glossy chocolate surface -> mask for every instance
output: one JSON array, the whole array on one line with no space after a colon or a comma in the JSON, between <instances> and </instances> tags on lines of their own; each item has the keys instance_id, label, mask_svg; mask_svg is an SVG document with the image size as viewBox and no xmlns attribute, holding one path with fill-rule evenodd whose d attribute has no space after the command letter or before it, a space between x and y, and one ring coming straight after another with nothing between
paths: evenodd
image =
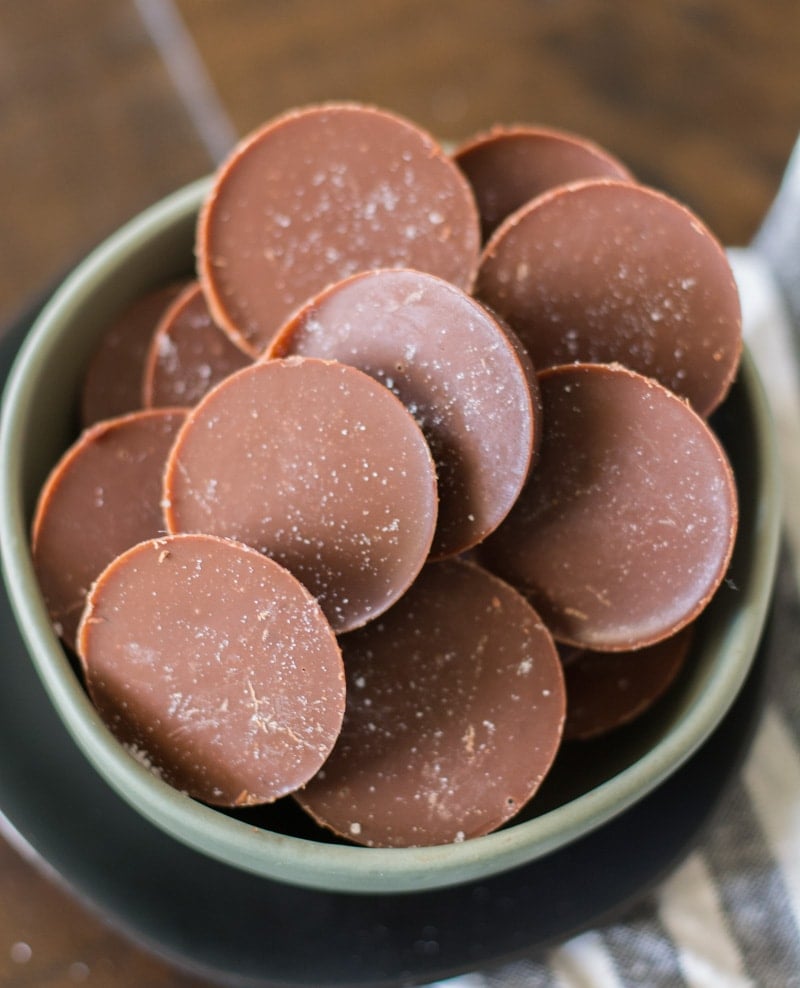
<instances>
[{"instance_id":1,"label":"glossy chocolate surface","mask_svg":"<svg viewBox=\"0 0 800 988\"><path fill-rule=\"evenodd\" d=\"M74 649L75 634L89 587L114 556L140 541L164 533L164 524L160 505L162 478L168 452L185 417L184 410L168 409L136 412L100 423L86 430L55 466L40 494L32 527L32 551L36 572L50 614L59 636Z\"/></svg>"},{"instance_id":2,"label":"glossy chocolate surface","mask_svg":"<svg viewBox=\"0 0 800 988\"><path fill-rule=\"evenodd\" d=\"M434 557L453 555L474 545L495 529L509 511L527 476L541 428L535 373L526 354L499 321L463 291L433 276L410 270L383 270L356 275L327 289L306 304L282 329L268 351L268 356L304 355L337 360L356 366L390 388L409 409L424 432L436 464L440 504L433 550Z\"/></svg>"},{"instance_id":3,"label":"glossy chocolate surface","mask_svg":"<svg viewBox=\"0 0 800 988\"><path fill-rule=\"evenodd\" d=\"M251 545L285 565L316 595L336 631L357 627L387 608L407 589L428 556L436 522L437 506L435 470L428 446L412 416L389 390L359 370L340 363L298 357L257 363L227 378L192 410L176 441L165 475L165 514L169 532L201 531L234 538Z\"/></svg>"},{"instance_id":4,"label":"glossy chocolate surface","mask_svg":"<svg viewBox=\"0 0 800 988\"><path fill-rule=\"evenodd\" d=\"M666 195L639 185L609 180L594 180L552 190L515 212L497 229L484 250L476 286L477 295L516 330L538 370L566 362L618 362L655 379L691 402L697 413L706 416L722 401L736 372L741 352L741 314L738 293L724 250L696 216Z\"/></svg>"},{"instance_id":5,"label":"glossy chocolate surface","mask_svg":"<svg viewBox=\"0 0 800 988\"><path fill-rule=\"evenodd\" d=\"M341 737L321 772L295 796L318 821L357 843L379 846L413 846L457 842L493 830L516 813L534 793L552 763L561 736L565 703L562 670L553 642L536 613L518 593L477 566L457 559L428 565L410 591L382 618L340 639L348 681L348 701Z\"/></svg>"},{"instance_id":6,"label":"glossy chocolate surface","mask_svg":"<svg viewBox=\"0 0 800 988\"><path fill-rule=\"evenodd\" d=\"M142 387L142 400L145 407L183 406L192 407L210 389L230 374L250 363L251 359L213 322L199 284L195 282L188 286L171 305L160 321L150 343L144 364Z\"/></svg>"},{"instance_id":7,"label":"glossy chocolate surface","mask_svg":"<svg viewBox=\"0 0 800 988\"><path fill-rule=\"evenodd\" d=\"M524 126L506 127L498 126L485 133L474 137L456 150L454 160L466 175L475 194L481 219L482 233L485 241L507 216L537 196L557 186L583 179L607 177L632 181L632 175L626 166L607 151L588 139L566 132L542 127Z\"/></svg>"},{"instance_id":8,"label":"glossy chocolate surface","mask_svg":"<svg viewBox=\"0 0 800 988\"><path fill-rule=\"evenodd\" d=\"M199 273L214 319L247 349L259 354L296 307L327 285L362 270L383 267L409 267L434 273L466 289L472 286L480 244L477 207L466 179L430 135L402 118L380 110L353 104L331 104L291 112L270 122L239 145L221 169L199 220L197 247Z\"/></svg>"},{"instance_id":9,"label":"glossy chocolate surface","mask_svg":"<svg viewBox=\"0 0 800 988\"><path fill-rule=\"evenodd\" d=\"M539 374L545 425L538 466L505 523L478 549L480 561L526 593L558 641L609 652L644 647L672 634L690 622L708 602L724 576L735 540L738 512L733 476L723 449L705 422L684 402L656 382L619 366L580 364L552 368Z\"/></svg>"},{"instance_id":10,"label":"glossy chocolate surface","mask_svg":"<svg viewBox=\"0 0 800 988\"><path fill-rule=\"evenodd\" d=\"M344 709L345 689L341 655L336 640L316 601L289 572L256 551L232 541L201 535L184 535L143 542L116 559L102 574L92 590L78 637L89 693L107 725L132 755L180 791L215 805L238 806L271 801L304 783L322 764L338 735Z\"/></svg>"}]
</instances>

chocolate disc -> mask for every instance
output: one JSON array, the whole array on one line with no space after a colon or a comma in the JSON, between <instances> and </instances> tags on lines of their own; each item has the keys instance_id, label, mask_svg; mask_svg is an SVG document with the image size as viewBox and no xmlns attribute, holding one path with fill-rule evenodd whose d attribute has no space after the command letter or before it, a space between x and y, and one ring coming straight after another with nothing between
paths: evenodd
<instances>
[{"instance_id":1,"label":"chocolate disc","mask_svg":"<svg viewBox=\"0 0 800 988\"><path fill-rule=\"evenodd\" d=\"M565 709L563 674L553 641L536 613L518 593L477 566L458 559L427 565L410 591L382 618L340 639L348 682L347 706L341 736L323 769L294 797L322 824L353 841L370 846L421 846L456 842L489 832L508 820L529 800L550 768L560 741Z\"/></svg>"},{"instance_id":2,"label":"chocolate disc","mask_svg":"<svg viewBox=\"0 0 800 988\"><path fill-rule=\"evenodd\" d=\"M481 562L526 593L558 641L604 651L627 650L647 646L678 631L702 610L722 580L732 552L737 522L737 502L732 472L721 446L705 422L683 401L656 382L619 366L580 364L553 368L539 374L545 426L538 465L504 524L478 549Z\"/></svg>"},{"instance_id":3,"label":"chocolate disc","mask_svg":"<svg viewBox=\"0 0 800 988\"><path fill-rule=\"evenodd\" d=\"M663 194L638 185L609 180L595 180L560 188L545 194L510 216L497 230L485 248L477 281L477 295L509 322L527 348L537 370L567 362L617 362L652 377L691 402L697 412L705 416L721 402L734 378L741 352L741 315L737 289L725 254L719 243L691 212Z\"/></svg>"},{"instance_id":4,"label":"chocolate disc","mask_svg":"<svg viewBox=\"0 0 800 988\"><path fill-rule=\"evenodd\" d=\"M433 276L409 270L384 270L359 274L336 284L311 300L285 325L267 352L276 357L294 354L339 360L358 367L390 388L414 415L427 439L436 464L440 504L433 553L436 558L456 554L481 541L508 513L526 478L539 437L538 392L532 367L526 354L494 316L459 289Z\"/></svg>"},{"instance_id":5,"label":"chocolate disc","mask_svg":"<svg viewBox=\"0 0 800 988\"><path fill-rule=\"evenodd\" d=\"M81 421L87 427L100 421L142 409L142 379L147 352L159 321L186 283L175 283L149 293L134 302L106 331L87 367L81 398Z\"/></svg>"},{"instance_id":6,"label":"chocolate disc","mask_svg":"<svg viewBox=\"0 0 800 988\"><path fill-rule=\"evenodd\" d=\"M334 636L316 601L288 571L246 546L209 536L187 535L147 541L127 551L106 568L91 591L78 637L89 694L112 733L137 757L170 784L196 798L216 805L239 806L272 801L303 784L321 765L338 737L346 699L341 655Z\"/></svg>"},{"instance_id":7,"label":"chocolate disc","mask_svg":"<svg viewBox=\"0 0 800 988\"><path fill-rule=\"evenodd\" d=\"M355 272L379 267L409 267L433 273L464 288L472 286L480 244L477 209L467 180L430 136L406 120L377 109L347 104L314 107L285 114L245 139L222 168L200 217L197 247L199 274L215 321L254 354L262 351L291 313L311 295Z\"/></svg>"},{"instance_id":8,"label":"chocolate disc","mask_svg":"<svg viewBox=\"0 0 800 988\"><path fill-rule=\"evenodd\" d=\"M165 475L165 517L170 532L203 531L240 540L268 554L290 569L317 597L336 631L354 628L385 610L410 585L428 555L436 522L437 507L435 469L424 436L408 411L390 391L357 369L339 363L298 357L253 364L224 380L193 409L177 439Z\"/></svg>"},{"instance_id":9,"label":"chocolate disc","mask_svg":"<svg viewBox=\"0 0 800 988\"><path fill-rule=\"evenodd\" d=\"M57 634L74 649L75 634L91 583L117 554L141 541L164 533L164 524L160 505L162 478L168 452L185 417L185 410L169 409L137 412L98 424L85 431L54 468L40 494L32 527L32 555L39 583Z\"/></svg>"},{"instance_id":10,"label":"chocolate disc","mask_svg":"<svg viewBox=\"0 0 800 988\"><path fill-rule=\"evenodd\" d=\"M583 179L606 177L632 181L632 176L623 163L594 143L580 136L548 128L527 126L498 127L473 138L456 150L454 160L468 178L475 194L481 219L483 238L487 239L498 225L510 214L540 194L557 186Z\"/></svg>"},{"instance_id":11,"label":"chocolate disc","mask_svg":"<svg viewBox=\"0 0 800 988\"><path fill-rule=\"evenodd\" d=\"M639 718L668 690L687 659L694 626L690 626L654 645L634 651L618 652L599 652L583 649L576 652L564 666L567 695L567 715L564 731L565 740L595 738Z\"/></svg>"},{"instance_id":12,"label":"chocolate disc","mask_svg":"<svg viewBox=\"0 0 800 988\"><path fill-rule=\"evenodd\" d=\"M188 286L173 303L162 318L150 343L144 366L142 386L142 399L145 407L192 406L212 387L230 374L252 362L213 321L199 284L195 282Z\"/></svg>"}]
</instances>

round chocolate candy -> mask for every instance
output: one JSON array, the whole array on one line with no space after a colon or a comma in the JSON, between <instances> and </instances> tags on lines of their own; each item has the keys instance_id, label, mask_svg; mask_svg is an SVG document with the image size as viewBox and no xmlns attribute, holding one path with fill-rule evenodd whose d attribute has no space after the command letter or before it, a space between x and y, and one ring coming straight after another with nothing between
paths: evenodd
<instances>
[{"instance_id":1,"label":"round chocolate candy","mask_svg":"<svg viewBox=\"0 0 800 988\"><path fill-rule=\"evenodd\" d=\"M593 142L577 135L544 127L522 126L498 126L471 139L456 150L453 157L456 163L466 175L476 196L484 240L488 238L495 229L506 217L532 199L557 186L583 179L606 177L632 181L633 177L625 165L608 152Z\"/></svg>"},{"instance_id":2,"label":"round chocolate candy","mask_svg":"<svg viewBox=\"0 0 800 988\"><path fill-rule=\"evenodd\" d=\"M328 284L360 271L380 267L409 267L434 273L464 288L471 287L481 244L476 204L467 180L431 136L402 118L377 109L351 104L330 104L291 112L265 125L239 145L221 169L200 217L197 244L199 274L213 317L238 343L255 354L262 352L275 333L297 307Z\"/></svg>"},{"instance_id":3,"label":"round chocolate candy","mask_svg":"<svg viewBox=\"0 0 800 988\"><path fill-rule=\"evenodd\" d=\"M164 533L164 523L160 505L162 478L168 453L186 413L181 408L137 412L102 422L86 430L53 469L40 494L32 527L32 554L37 577L55 629L65 643L74 649L76 629L92 582L115 556L138 542Z\"/></svg>"},{"instance_id":4,"label":"round chocolate candy","mask_svg":"<svg viewBox=\"0 0 800 988\"><path fill-rule=\"evenodd\" d=\"M150 343L145 360L142 384L142 400L145 407L192 406L219 381L252 362L212 320L204 297L198 283L194 282L188 286L171 305L159 323Z\"/></svg>"},{"instance_id":5,"label":"round chocolate candy","mask_svg":"<svg viewBox=\"0 0 800 988\"><path fill-rule=\"evenodd\" d=\"M690 211L662 193L635 184L610 180L593 180L558 188L537 198L507 218L486 244L476 285L477 296L509 322L527 348L537 370L567 362L617 362L656 379L677 394L688 399L698 413L706 417L723 399L734 377L741 354L741 313L737 289L723 247Z\"/></svg>"},{"instance_id":6,"label":"round chocolate candy","mask_svg":"<svg viewBox=\"0 0 800 988\"><path fill-rule=\"evenodd\" d=\"M617 365L574 364L552 368L539 374L545 426L538 465L504 524L478 549L480 561L526 593L558 641L606 652L641 648L677 632L699 614L720 584L730 559L737 525L737 503L733 475L724 452L706 423L685 402L653 380Z\"/></svg>"},{"instance_id":7,"label":"round chocolate candy","mask_svg":"<svg viewBox=\"0 0 800 988\"><path fill-rule=\"evenodd\" d=\"M303 784L323 764L339 733L345 702L344 670L337 642L316 601L289 572L252 549L232 541L204 535L182 535L146 541L123 553L102 572L90 594L79 632L79 652L84 665L88 691L106 725L129 750L168 783L198 799L220 806L240 806L273 801Z\"/></svg>"},{"instance_id":8,"label":"round chocolate candy","mask_svg":"<svg viewBox=\"0 0 800 988\"><path fill-rule=\"evenodd\" d=\"M435 468L424 436L408 411L390 391L356 368L330 361L296 357L257 363L232 375L210 392L191 412L174 445L165 475L165 515L169 532L206 532L237 539L265 552L287 567L316 595L337 632L357 627L388 608L410 585L429 553L437 516Z\"/></svg>"},{"instance_id":9,"label":"round chocolate candy","mask_svg":"<svg viewBox=\"0 0 800 988\"><path fill-rule=\"evenodd\" d=\"M649 710L668 690L687 660L694 626L690 625L672 636L646 648L622 652L598 652L585 649L576 650L564 664L567 698L567 714L564 732L564 740L584 740L600 736L631 722Z\"/></svg>"},{"instance_id":10,"label":"round chocolate candy","mask_svg":"<svg viewBox=\"0 0 800 988\"><path fill-rule=\"evenodd\" d=\"M438 558L459 553L481 541L505 518L525 481L540 432L538 393L530 360L507 328L463 291L434 276L410 270L386 269L352 276L314 297L285 325L267 351L272 356L299 355L333 359L354 365L391 389L414 415L429 443L438 473L439 514L432 552Z\"/></svg>"},{"instance_id":11,"label":"round chocolate candy","mask_svg":"<svg viewBox=\"0 0 800 988\"><path fill-rule=\"evenodd\" d=\"M148 293L131 304L103 335L87 367L81 397L81 421L86 428L97 422L141 409L142 405L142 377L149 347L159 321L184 287L185 282L168 285Z\"/></svg>"},{"instance_id":12,"label":"round chocolate candy","mask_svg":"<svg viewBox=\"0 0 800 988\"><path fill-rule=\"evenodd\" d=\"M422 846L457 842L492 831L509 819L531 798L549 769L559 745L565 713L563 674L552 638L533 609L516 591L478 566L458 559L427 565L409 592L378 620L340 639L348 683L348 699L342 733L326 764L295 797L318 822L350 840L369 846Z\"/></svg>"}]
</instances>

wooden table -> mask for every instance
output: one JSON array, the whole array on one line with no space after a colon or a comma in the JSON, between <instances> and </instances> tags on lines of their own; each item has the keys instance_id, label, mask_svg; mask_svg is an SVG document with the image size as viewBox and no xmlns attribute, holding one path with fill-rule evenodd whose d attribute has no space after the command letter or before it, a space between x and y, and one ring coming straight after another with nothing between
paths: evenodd
<instances>
[{"instance_id":1,"label":"wooden table","mask_svg":"<svg viewBox=\"0 0 800 988\"><path fill-rule=\"evenodd\" d=\"M664 189L693 207L727 245L747 243L776 191L781 173L800 126L800 10L796 0L680 0L667 4L598 0L359 0L341 5L318 0L266 3L255 0L0 0L0 186L4 191L0 216L0 325L13 317L26 301L125 219L168 191L210 170L236 137L285 108L313 101L348 98L381 104L407 115L447 140L457 141L496 122L539 122L587 134L625 160L641 180ZM44 986L97 985L107 988L202 984L125 941L0 839L0 985Z\"/></svg>"}]
</instances>

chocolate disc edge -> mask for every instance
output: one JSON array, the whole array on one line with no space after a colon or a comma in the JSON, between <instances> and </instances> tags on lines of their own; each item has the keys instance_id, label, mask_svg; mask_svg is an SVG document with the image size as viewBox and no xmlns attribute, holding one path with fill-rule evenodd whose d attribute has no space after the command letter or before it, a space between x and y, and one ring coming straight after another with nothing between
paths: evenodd
<instances>
[{"instance_id":1,"label":"chocolate disc edge","mask_svg":"<svg viewBox=\"0 0 800 988\"><path fill-rule=\"evenodd\" d=\"M477 298L482 299L481 286L481 271L485 261L494 259L500 242L507 233L526 220L528 215L563 195L574 194L593 187L618 188L635 195L642 195L666 205L681 213L689 224L702 235L711 246L727 273L731 297L736 303L735 326L738 330L735 342L735 352L731 354L727 374L720 380L716 395L701 408L696 409L703 418L708 418L725 399L737 375L743 350L742 309L737 285L724 247L718 238L702 219L687 205L661 190L641 183L609 178L591 178L573 181L544 191L512 213L501 222L487 241L481 253L474 290Z\"/></svg>"},{"instance_id":2,"label":"chocolate disc edge","mask_svg":"<svg viewBox=\"0 0 800 988\"><path fill-rule=\"evenodd\" d=\"M540 384L549 378L576 371L595 372L602 369L610 373L620 373L643 382L649 387L663 393L670 400L678 403L693 420L716 453L730 508L729 536L724 557L717 568L715 578L695 605L680 621L673 624L667 630L646 639L637 640L635 649L642 649L659 643L679 632L698 618L708 605L724 581L730 566L737 539L740 510L738 492L735 475L727 453L719 438L706 420L685 400L655 379L616 362L607 363L575 362L545 368L537 373ZM631 643L623 642L602 647L572 638L558 629L552 629L543 618L557 643L583 650L589 649L600 652L623 652L632 650ZM489 536L488 557L478 545L478 563L494 573L494 568L488 560L492 558ZM517 588L536 610L536 605L519 584L497 572L499 577ZM530 481L535 484L535 472Z\"/></svg>"},{"instance_id":3,"label":"chocolate disc edge","mask_svg":"<svg viewBox=\"0 0 800 988\"><path fill-rule=\"evenodd\" d=\"M220 302L214 289L213 261L207 248L209 241L208 232L216 206L221 184L234 169L240 157L270 133L295 120L322 112L365 112L400 125L409 132L429 143L431 151L429 158L435 158L445 165L456 182L461 185L464 201L471 205L470 223L473 228L475 247L471 270L464 290L473 290L480 265L481 242L479 213L474 193L467 179L438 140L425 128L404 116L374 104L352 100L333 100L312 103L291 109L272 118L246 135L236 144L216 171L211 189L203 201L197 218L194 250L195 254L197 275L213 319L233 340L238 347L256 359L264 350L253 345L236 325Z\"/></svg>"},{"instance_id":4,"label":"chocolate disc edge","mask_svg":"<svg viewBox=\"0 0 800 988\"><path fill-rule=\"evenodd\" d=\"M237 540L205 533L178 533L145 540L127 549L112 560L94 582L89 592L77 635L78 656L87 694L106 727L117 743L133 758L153 772L148 753L133 749L118 737L112 727L101 714L94 692L90 666L86 656L89 629L97 619L94 614L98 590L105 580L127 564L130 559L151 552L167 552L176 542L211 543L222 546L259 561L255 565L279 574L291 584L302 600L316 609L320 632L326 632L331 646L331 654L338 657L337 668L341 691L336 738L340 732L345 709L345 673L341 649L337 637L314 596L293 574L279 563L255 549ZM274 802L282 793L269 799L246 800L241 802L217 801L207 795L185 793L189 797L216 808L228 808ZM176 784L164 781L178 791Z\"/></svg>"},{"instance_id":5,"label":"chocolate disc edge","mask_svg":"<svg viewBox=\"0 0 800 988\"><path fill-rule=\"evenodd\" d=\"M167 534L172 535L180 533L173 510L171 494L171 479L178 470L177 463L184 436L192 429L196 420L204 413L206 406L214 401L218 392L236 383L234 379L244 375L257 374L265 365L278 363L288 367L304 363L311 363L345 369L370 383L368 387L381 390L372 393L388 394L395 407L401 410L416 431L429 468L431 509L428 530L424 537L427 550L420 558L419 564L407 586L411 586L428 559L436 528L439 500L435 466L428 443L414 418L399 398L381 383L357 368L338 361L312 357L290 356L268 360L257 360L221 381L204 396L197 405L187 411L186 417L176 434L163 474L162 497L163 516ZM377 618L399 598L395 597L378 610L372 612L355 623L348 622L344 627L337 629L338 634L352 631Z\"/></svg>"}]
</instances>

